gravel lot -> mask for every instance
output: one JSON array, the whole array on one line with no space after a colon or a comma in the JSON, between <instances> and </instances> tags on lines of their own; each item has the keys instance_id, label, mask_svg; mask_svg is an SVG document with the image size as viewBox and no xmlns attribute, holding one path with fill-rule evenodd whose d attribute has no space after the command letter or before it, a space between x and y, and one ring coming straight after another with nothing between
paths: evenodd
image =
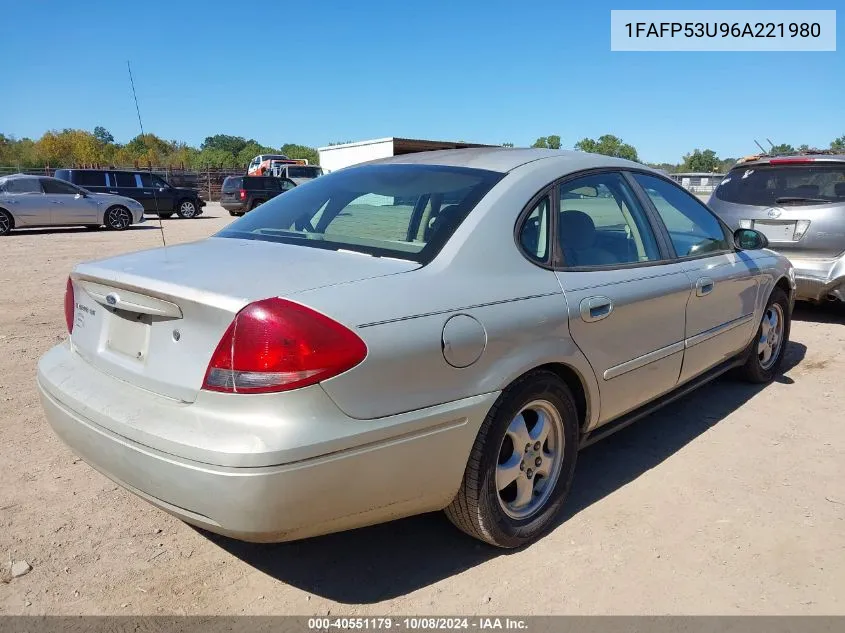
<instances>
[{"instance_id":1,"label":"gravel lot","mask_svg":"<svg viewBox=\"0 0 845 633\"><path fill-rule=\"evenodd\" d=\"M535 545L517 552L494 551L458 533L439 513L291 544L249 545L202 534L126 492L84 464L57 440L43 418L34 383L36 359L65 335L62 301L67 273L77 261L160 245L156 221L121 234L74 229L34 230L0 238L0 554L0 614L414 614L418 613L573 614L845 614L845 391L842 387L845 309L799 307L782 378L764 390L722 379L582 453L564 524ZM164 221L169 243L203 238L232 219L215 204L200 219ZM25 560L33 567L28 574L10 580L10 562Z\"/></svg>"}]
</instances>

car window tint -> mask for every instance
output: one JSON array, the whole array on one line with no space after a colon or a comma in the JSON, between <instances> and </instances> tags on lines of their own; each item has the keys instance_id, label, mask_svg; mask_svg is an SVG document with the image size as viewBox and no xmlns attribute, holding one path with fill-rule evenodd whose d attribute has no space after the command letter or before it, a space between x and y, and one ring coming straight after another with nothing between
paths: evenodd
<instances>
[{"instance_id":1,"label":"car window tint","mask_svg":"<svg viewBox=\"0 0 845 633\"><path fill-rule=\"evenodd\" d=\"M409 164L364 166L338 171L277 196L223 230L218 236L280 242L325 249L341 249L426 262L437 253L484 195L503 177L501 173L470 168ZM415 231L427 199L436 195L442 200L428 230L422 237Z\"/></svg>"},{"instance_id":2,"label":"car window tint","mask_svg":"<svg viewBox=\"0 0 845 633\"><path fill-rule=\"evenodd\" d=\"M152 188L153 184L152 181L152 175L148 173L141 173L136 175L136 184L142 187L147 188Z\"/></svg>"},{"instance_id":3,"label":"car window tint","mask_svg":"<svg viewBox=\"0 0 845 633\"><path fill-rule=\"evenodd\" d=\"M264 186L266 190L273 191L280 191L279 181L275 178L268 178L270 177L264 179L265 184Z\"/></svg>"},{"instance_id":4,"label":"car window tint","mask_svg":"<svg viewBox=\"0 0 845 633\"><path fill-rule=\"evenodd\" d=\"M227 177L224 181L222 185L222 190L227 191L237 190L241 188L241 184L243 179L240 177Z\"/></svg>"},{"instance_id":5,"label":"car window tint","mask_svg":"<svg viewBox=\"0 0 845 633\"><path fill-rule=\"evenodd\" d=\"M11 194L34 193L42 193L41 185L38 178L33 177L31 178L12 178L5 181L5 191Z\"/></svg>"},{"instance_id":6,"label":"car window tint","mask_svg":"<svg viewBox=\"0 0 845 633\"><path fill-rule=\"evenodd\" d=\"M668 231L676 253L680 257L693 256L730 250L730 243L723 226L709 209L677 185L668 182L660 178L643 174L634 174L634 177L650 198Z\"/></svg>"},{"instance_id":7,"label":"car window tint","mask_svg":"<svg viewBox=\"0 0 845 633\"><path fill-rule=\"evenodd\" d=\"M151 175L152 186L158 188L166 188L168 185L163 179L157 176Z\"/></svg>"},{"instance_id":8,"label":"car window tint","mask_svg":"<svg viewBox=\"0 0 845 633\"><path fill-rule=\"evenodd\" d=\"M645 213L620 173L604 173L576 179L562 184L559 189L560 201L558 220L558 237L565 265L577 267L588 266L608 266L660 260L660 252L654 235Z\"/></svg>"},{"instance_id":9,"label":"car window tint","mask_svg":"<svg viewBox=\"0 0 845 633\"><path fill-rule=\"evenodd\" d=\"M716 198L729 202L748 205L765 206L788 204L823 204L827 202L839 202L845 199L845 163L808 162L810 163L785 164L772 166L763 164L734 168L725 178L715 192Z\"/></svg>"},{"instance_id":10,"label":"car window tint","mask_svg":"<svg viewBox=\"0 0 845 633\"><path fill-rule=\"evenodd\" d=\"M289 180L285 179L280 181L282 191L286 191L292 189L296 186L296 184Z\"/></svg>"},{"instance_id":11,"label":"car window tint","mask_svg":"<svg viewBox=\"0 0 845 633\"><path fill-rule=\"evenodd\" d=\"M82 187L101 187L106 186L105 174L104 172L90 171L80 171L76 173L74 181Z\"/></svg>"},{"instance_id":12,"label":"car window tint","mask_svg":"<svg viewBox=\"0 0 845 633\"><path fill-rule=\"evenodd\" d=\"M524 222L520 230L520 244L528 257L537 262L549 262L549 242L548 238L550 226L550 201L548 197L544 197L535 206Z\"/></svg>"},{"instance_id":13,"label":"car window tint","mask_svg":"<svg viewBox=\"0 0 845 633\"><path fill-rule=\"evenodd\" d=\"M75 195L80 193L78 189L72 185L63 181L49 178L42 178L41 183L44 193L51 194Z\"/></svg>"},{"instance_id":14,"label":"car window tint","mask_svg":"<svg viewBox=\"0 0 845 633\"><path fill-rule=\"evenodd\" d=\"M131 188L136 188L137 186L136 182L135 175L131 173L120 172L116 172L113 174L116 180L116 185L114 185L118 187Z\"/></svg>"}]
</instances>

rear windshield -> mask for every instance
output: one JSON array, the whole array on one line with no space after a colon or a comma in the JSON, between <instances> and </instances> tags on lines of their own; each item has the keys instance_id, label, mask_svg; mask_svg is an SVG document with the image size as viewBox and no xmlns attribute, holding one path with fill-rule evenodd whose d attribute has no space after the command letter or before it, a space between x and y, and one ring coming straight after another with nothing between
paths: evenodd
<instances>
[{"instance_id":1,"label":"rear windshield","mask_svg":"<svg viewBox=\"0 0 845 633\"><path fill-rule=\"evenodd\" d=\"M237 190L241 189L242 177L232 177L230 176L225 179L222 185L222 190L226 191Z\"/></svg>"},{"instance_id":2,"label":"rear windshield","mask_svg":"<svg viewBox=\"0 0 845 633\"><path fill-rule=\"evenodd\" d=\"M289 166L287 169L287 176L290 178L317 178L321 173L320 168L309 166Z\"/></svg>"},{"instance_id":3,"label":"rear windshield","mask_svg":"<svg viewBox=\"0 0 845 633\"><path fill-rule=\"evenodd\" d=\"M823 163L818 162L810 164L771 165L757 165L734 168L726 177L715 191L716 198L724 201L741 204L764 206L791 204L822 204L830 202L845 202L845 163Z\"/></svg>"},{"instance_id":4,"label":"rear windshield","mask_svg":"<svg viewBox=\"0 0 845 633\"><path fill-rule=\"evenodd\" d=\"M468 214L488 191L504 176L500 173L467 168L402 164L354 167L324 176L272 199L224 229L216 236L280 242L334 250L342 249L427 263L441 248Z\"/></svg>"}]
</instances>

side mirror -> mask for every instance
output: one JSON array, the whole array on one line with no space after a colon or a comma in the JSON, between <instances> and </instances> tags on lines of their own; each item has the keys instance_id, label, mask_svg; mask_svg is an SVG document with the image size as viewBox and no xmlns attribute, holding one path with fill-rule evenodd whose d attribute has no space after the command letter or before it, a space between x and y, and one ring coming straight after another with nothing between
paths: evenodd
<instances>
[{"instance_id":1,"label":"side mirror","mask_svg":"<svg viewBox=\"0 0 845 633\"><path fill-rule=\"evenodd\" d=\"M733 235L734 245L740 250L757 250L769 247L769 242L765 235L758 231L753 229L741 229L736 230Z\"/></svg>"},{"instance_id":2,"label":"side mirror","mask_svg":"<svg viewBox=\"0 0 845 633\"><path fill-rule=\"evenodd\" d=\"M157 190L162 193L165 192L166 188L165 187L161 187Z\"/></svg>"},{"instance_id":3,"label":"side mirror","mask_svg":"<svg viewBox=\"0 0 845 633\"><path fill-rule=\"evenodd\" d=\"M84 194L80 192L75 194L74 198L78 200L79 199L85 198L88 197Z\"/></svg>"}]
</instances>

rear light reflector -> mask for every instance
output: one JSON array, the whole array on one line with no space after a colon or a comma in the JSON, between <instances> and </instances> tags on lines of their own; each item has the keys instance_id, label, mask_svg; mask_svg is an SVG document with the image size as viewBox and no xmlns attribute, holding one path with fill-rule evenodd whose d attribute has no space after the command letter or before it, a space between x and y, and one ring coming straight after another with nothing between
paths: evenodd
<instances>
[{"instance_id":1,"label":"rear light reflector","mask_svg":"<svg viewBox=\"0 0 845 633\"><path fill-rule=\"evenodd\" d=\"M239 192L239 197L241 200L245 200L247 196L247 192L243 189L242 188Z\"/></svg>"},{"instance_id":2,"label":"rear light reflector","mask_svg":"<svg viewBox=\"0 0 845 633\"><path fill-rule=\"evenodd\" d=\"M66 324L69 334L72 334L75 318L75 299L73 285L71 279L68 278L66 286L66 290L64 300L64 308Z\"/></svg>"},{"instance_id":3,"label":"rear light reflector","mask_svg":"<svg viewBox=\"0 0 845 633\"><path fill-rule=\"evenodd\" d=\"M271 298L249 304L238 313L219 343L209 363L203 386L205 390L229 393L264 393L286 391L312 385L342 373L363 361L367 354L366 345L353 331L324 315L302 305L279 298Z\"/></svg>"}]
</instances>

